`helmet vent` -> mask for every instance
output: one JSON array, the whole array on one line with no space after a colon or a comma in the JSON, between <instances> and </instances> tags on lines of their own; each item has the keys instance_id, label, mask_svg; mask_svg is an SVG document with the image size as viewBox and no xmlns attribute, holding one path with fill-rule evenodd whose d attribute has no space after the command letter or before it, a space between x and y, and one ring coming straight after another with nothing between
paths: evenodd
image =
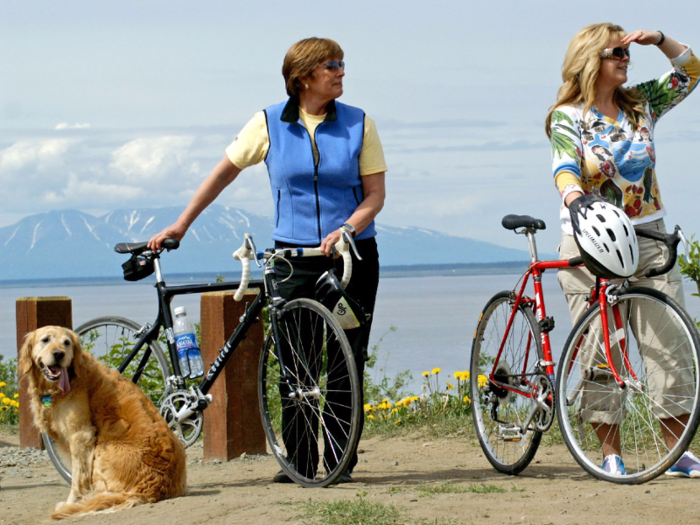
<instances>
[{"instance_id":1,"label":"helmet vent","mask_svg":"<svg viewBox=\"0 0 700 525\"><path fill-rule=\"evenodd\" d=\"M619 260L622 267L625 268L625 264L622 256L619 250L616 250L616 254L617 254Z\"/></svg>"},{"instance_id":2,"label":"helmet vent","mask_svg":"<svg viewBox=\"0 0 700 525\"><path fill-rule=\"evenodd\" d=\"M612 241L614 242L616 241L616 237L613 231L613 230L608 228L607 230L606 230Z\"/></svg>"},{"instance_id":3,"label":"helmet vent","mask_svg":"<svg viewBox=\"0 0 700 525\"><path fill-rule=\"evenodd\" d=\"M603 245L607 252L610 253L610 249L608 248L607 244L603 243Z\"/></svg>"},{"instance_id":4,"label":"helmet vent","mask_svg":"<svg viewBox=\"0 0 700 525\"><path fill-rule=\"evenodd\" d=\"M631 245L628 245L628 246L630 253L631 259L633 264L635 263L634 252Z\"/></svg>"},{"instance_id":5,"label":"helmet vent","mask_svg":"<svg viewBox=\"0 0 700 525\"><path fill-rule=\"evenodd\" d=\"M599 238L600 236L600 232L595 226L591 226L594 231Z\"/></svg>"},{"instance_id":6,"label":"helmet vent","mask_svg":"<svg viewBox=\"0 0 700 525\"><path fill-rule=\"evenodd\" d=\"M626 236L629 237L629 232L626 225L623 224L623 226L625 233Z\"/></svg>"},{"instance_id":7,"label":"helmet vent","mask_svg":"<svg viewBox=\"0 0 700 525\"><path fill-rule=\"evenodd\" d=\"M620 215L618 212L615 208L612 208L611 210L619 219Z\"/></svg>"},{"instance_id":8,"label":"helmet vent","mask_svg":"<svg viewBox=\"0 0 700 525\"><path fill-rule=\"evenodd\" d=\"M600 214L596 214L596 216L602 223L606 222L606 220L604 216Z\"/></svg>"}]
</instances>

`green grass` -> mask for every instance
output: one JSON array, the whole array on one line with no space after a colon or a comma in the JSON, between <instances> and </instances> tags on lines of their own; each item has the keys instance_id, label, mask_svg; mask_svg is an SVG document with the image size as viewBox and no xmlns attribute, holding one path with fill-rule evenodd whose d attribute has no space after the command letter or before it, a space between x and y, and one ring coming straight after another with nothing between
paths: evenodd
<instances>
[{"instance_id":1,"label":"green grass","mask_svg":"<svg viewBox=\"0 0 700 525\"><path fill-rule=\"evenodd\" d=\"M423 497L438 494L455 494L468 493L483 494L504 493L508 491L501 487L491 484L480 483L464 484L455 484L448 482L444 482L446 483L421 485L419 488L420 493L419 496Z\"/></svg>"},{"instance_id":2,"label":"green grass","mask_svg":"<svg viewBox=\"0 0 700 525\"><path fill-rule=\"evenodd\" d=\"M314 502L310 501L302 504L304 512L300 517L304 518L304 523L324 525L404 525L453 525L454 521L441 518L428 519L414 519L406 517L403 511L395 506L368 500L361 495L354 499L346 500L335 500L323 502Z\"/></svg>"},{"instance_id":3,"label":"green grass","mask_svg":"<svg viewBox=\"0 0 700 525\"><path fill-rule=\"evenodd\" d=\"M394 506L368 500L362 497L350 500L335 500L324 502L308 502L304 504L304 512L303 517L311 520L311 522L326 525L354 525L358 524L369 525L397 525L405 523L400 511Z\"/></svg>"}]
</instances>

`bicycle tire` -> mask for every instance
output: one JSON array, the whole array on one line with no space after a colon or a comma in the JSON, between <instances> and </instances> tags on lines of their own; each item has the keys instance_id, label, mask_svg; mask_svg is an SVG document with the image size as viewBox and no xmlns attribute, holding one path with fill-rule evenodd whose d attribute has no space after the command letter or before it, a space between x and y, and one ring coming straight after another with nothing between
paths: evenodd
<instances>
[{"instance_id":1,"label":"bicycle tire","mask_svg":"<svg viewBox=\"0 0 700 525\"><path fill-rule=\"evenodd\" d=\"M266 338L260 360L259 373L259 401L264 431L271 450L285 473L295 482L304 487L323 487L333 484L347 469L358 444L362 419L361 386L353 354L344 332L331 313L317 301L303 298L290 301L281 310L278 320L278 332L282 343L277 347L271 329ZM296 396L290 397L289 385L281 381L279 354L281 348L282 358Z\"/></svg>"},{"instance_id":2,"label":"bicycle tire","mask_svg":"<svg viewBox=\"0 0 700 525\"><path fill-rule=\"evenodd\" d=\"M536 404L533 398L513 393L498 387L488 379L499 351L512 309L511 291L502 291L493 296L487 303L481 314L473 339L470 366L471 409L478 440L487 459L498 472L516 476L529 465L539 446L543 432L530 424L523 434L523 425ZM543 356L539 326L530 307L521 304L516 312L509 335L496 368L496 375L500 373L503 381L513 385L526 387L530 379L541 372L538 368Z\"/></svg>"},{"instance_id":3,"label":"bicycle tire","mask_svg":"<svg viewBox=\"0 0 700 525\"><path fill-rule=\"evenodd\" d=\"M600 307L596 304L576 323L567 341L557 376L557 414L562 435L568 448L581 467L596 478L619 484L639 484L655 478L674 464L687 448L694 436L700 421L699 407L700 399L700 338L695 323L675 301L662 292L644 287L631 287L618 294L615 302L619 307L621 321L617 328L613 327L612 307L608 305L611 353L615 367L627 386L623 391L615 382L601 346L603 342ZM621 456L627 471L626 475L612 475L602 469L603 456L602 445L596 434L596 426L604 432L606 427L600 427L601 418L608 418L610 432L619 433ZM682 417L682 413L671 414L670 410L688 413L688 421L676 444L669 447L664 439L659 416L668 421ZM671 370L677 383L673 385L674 390L665 392L660 383L670 377L663 370ZM631 367L622 363L624 346ZM642 319L640 313L643 309L646 313ZM673 362L667 361L672 354Z\"/></svg>"},{"instance_id":4,"label":"bicycle tire","mask_svg":"<svg viewBox=\"0 0 700 525\"><path fill-rule=\"evenodd\" d=\"M79 326L75 331L79 335L83 349L111 368L117 368L120 364L119 359L128 355L128 350L137 342L133 335L140 330L141 326L134 321L120 317L108 316L93 319ZM152 341L149 345L152 354L143 368L141 375L137 384L154 403L158 407L162 398L166 395L166 380L170 375L170 365L162 349L158 343ZM41 433L49 457L54 466L64 480L70 484L71 480L70 468L62 458L57 445L48 435ZM123 375L132 379L139 367L140 355L137 355L126 369Z\"/></svg>"}]
</instances>

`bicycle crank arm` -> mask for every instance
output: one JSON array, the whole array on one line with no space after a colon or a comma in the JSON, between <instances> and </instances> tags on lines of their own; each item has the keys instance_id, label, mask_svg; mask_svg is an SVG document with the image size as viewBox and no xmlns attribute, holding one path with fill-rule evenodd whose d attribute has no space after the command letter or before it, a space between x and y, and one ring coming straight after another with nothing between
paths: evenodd
<instances>
[{"instance_id":1,"label":"bicycle crank arm","mask_svg":"<svg viewBox=\"0 0 700 525\"><path fill-rule=\"evenodd\" d=\"M196 404L187 405L177 412L174 416L172 421L169 426L171 427L184 421L188 419L199 410L201 410L200 404L198 399ZM212 394L208 394L202 398L206 403L205 407L214 400Z\"/></svg>"},{"instance_id":2,"label":"bicycle crank arm","mask_svg":"<svg viewBox=\"0 0 700 525\"><path fill-rule=\"evenodd\" d=\"M544 409L540 407L539 397L537 400L538 405L533 408L528 415L521 427L521 432L524 438L523 431L529 428L535 417L538 412Z\"/></svg>"}]
</instances>

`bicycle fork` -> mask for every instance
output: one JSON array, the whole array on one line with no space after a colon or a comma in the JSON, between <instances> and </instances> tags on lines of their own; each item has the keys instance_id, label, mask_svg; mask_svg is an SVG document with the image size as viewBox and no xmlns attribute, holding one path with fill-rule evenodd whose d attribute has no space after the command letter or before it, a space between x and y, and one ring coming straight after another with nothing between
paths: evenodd
<instances>
[{"instance_id":1,"label":"bicycle fork","mask_svg":"<svg viewBox=\"0 0 700 525\"><path fill-rule=\"evenodd\" d=\"M567 406L572 406L583 390L585 383L613 378L621 390L631 387L639 391L644 391L644 386L639 380L635 373L629 358L626 327L629 323L625 323L613 290L608 291L608 284L606 280L601 279L599 285L597 284L593 301L597 300L599 304L603 342L598 342L599 349L604 353L606 362L587 368L581 372L581 376L576 386L567 398ZM612 354L613 345L618 345L622 359L622 364L629 374L630 378L627 382L621 377L616 367ZM571 368L577 357L585 338L586 334L582 334L572 357L567 373L571 373ZM612 313L612 321L615 332L610 333L610 321L608 313L608 304Z\"/></svg>"}]
</instances>

